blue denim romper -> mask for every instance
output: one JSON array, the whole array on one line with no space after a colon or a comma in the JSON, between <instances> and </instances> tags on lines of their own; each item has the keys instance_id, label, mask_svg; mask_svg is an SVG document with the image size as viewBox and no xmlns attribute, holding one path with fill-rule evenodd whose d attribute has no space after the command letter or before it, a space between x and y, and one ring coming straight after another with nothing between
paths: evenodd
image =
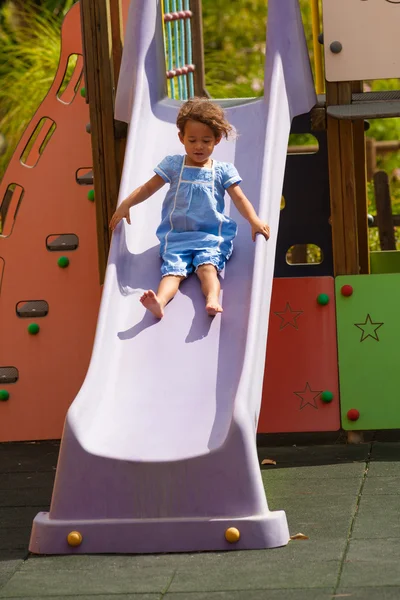
<instances>
[{"instance_id":1,"label":"blue denim romper","mask_svg":"<svg viewBox=\"0 0 400 600\"><path fill-rule=\"evenodd\" d=\"M224 202L225 190L235 183L240 183L241 179L235 167L231 164L213 160L212 168L185 166L185 156L177 155L167 157L153 170L166 182L171 184L163 203L161 222L157 230L157 236L160 241L160 255L163 261L161 271L163 276L174 275L186 277L202 264L213 264L219 272L223 269L233 250L233 240L237 233L237 224L224 214L225 203Z\"/></svg>"}]
</instances>

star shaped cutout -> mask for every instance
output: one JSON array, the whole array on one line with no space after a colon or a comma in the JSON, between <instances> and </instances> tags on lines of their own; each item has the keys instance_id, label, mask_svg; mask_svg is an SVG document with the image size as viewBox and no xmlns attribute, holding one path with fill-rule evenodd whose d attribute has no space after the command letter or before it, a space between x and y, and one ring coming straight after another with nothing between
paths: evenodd
<instances>
[{"instance_id":1,"label":"star shaped cutout","mask_svg":"<svg viewBox=\"0 0 400 600\"><path fill-rule=\"evenodd\" d=\"M279 317L282 321L280 325L280 331L284 329L286 326L290 326L297 330L298 328L297 320L301 315L304 311L294 311L291 307L289 301L286 304L285 310L280 312L275 312L274 314Z\"/></svg>"},{"instance_id":2,"label":"star shaped cutout","mask_svg":"<svg viewBox=\"0 0 400 600\"><path fill-rule=\"evenodd\" d=\"M304 390L299 392L295 392L293 393L301 399L300 411L301 410L308 405L312 406L313 408L318 409L316 402L322 392L323 391L318 391L312 390L308 382L307 382Z\"/></svg>"},{"instance_id":3,"label":"star shaped cutout","mask_svg":"<svg viewBox=\"0 0 400 600\"><path fill-rule=\"evenodd\" d=\"M368 313L366 319L364 323L355 324L355 326L361 330L362 334L360 342L364 341L369 337L379 342L378 332L377 334L378 329L385 324L381 322L373 322L370 315Z\"/></svg>"}]
</instances>

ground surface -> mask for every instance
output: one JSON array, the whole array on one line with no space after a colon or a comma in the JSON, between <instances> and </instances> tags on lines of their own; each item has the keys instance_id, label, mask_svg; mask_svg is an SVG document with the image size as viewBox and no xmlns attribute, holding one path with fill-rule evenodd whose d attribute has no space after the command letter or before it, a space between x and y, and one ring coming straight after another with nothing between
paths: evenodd
<instances>
[{"instance_id":1,"label":"ground surface","mask_svg":"<svg viewBox=\"0 0 400 600\"><path fill-rule=\"evenodd\" d=\"M303 533L310 537L308 541L293 541L285 548L264 551L146 556L89 556L35 557L28 554L27 547L33 516L49 506L59 445L54 442L31 444L0 444L0 600L42 598L46 600L69 598L80 600L290 600L330 600L334 598L349 598L353 600L398 600L400 594L400 442L380 442L378 435L375 440L361 445L340 444L259 448L260 459L269 458L277 461L277 466L263 467L263 473L270 509L285 509L292 534Z\"/></svg>"}]
</instances>

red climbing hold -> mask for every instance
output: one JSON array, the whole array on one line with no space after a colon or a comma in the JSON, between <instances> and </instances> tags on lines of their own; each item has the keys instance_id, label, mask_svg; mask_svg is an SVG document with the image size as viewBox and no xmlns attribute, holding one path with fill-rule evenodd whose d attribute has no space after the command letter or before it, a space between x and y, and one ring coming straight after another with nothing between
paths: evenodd
<instances>
[{"instance_id":1,"label":"red climbing hold","mask_svg":"<svg viewBox=\"0 0 400 600\"><path fill-rule=\"evenodd\" d=\"M341 289L341 294L346 297L348 297L352 296L353 292L353 287L350 285L343 285Z\"/></svg>"},{"instance_id":2,"label":"red climbing hold","mask_svg":"<svg viewBox=\"0 0 400 600\"><path fill-rule=\"evenodd\" d=\"M353 408L354 409L350 409L347 413L347 416L350 421L356 421L359 419L360 415L359 411L358 410Z\"/></svg>"}]
</instances>

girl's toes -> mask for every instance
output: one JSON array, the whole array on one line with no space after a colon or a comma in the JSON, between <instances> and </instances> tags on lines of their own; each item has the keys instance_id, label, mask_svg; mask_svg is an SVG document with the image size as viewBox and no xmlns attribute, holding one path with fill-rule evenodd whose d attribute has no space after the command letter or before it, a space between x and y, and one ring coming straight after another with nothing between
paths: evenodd
<instances>
[{"instance_id":1,"label":"girl's toes","mask_svg":"<svg viewBox=\"0 0 400 600\"><path fill-rule=\"evenodd\" d=\"M208 314L208 315L213 317L217 315L218 313L222 313L224 311L223 310L220 304L218 303L211 302L206 304L206 310Z\"/></svg>"}]
</instances>

